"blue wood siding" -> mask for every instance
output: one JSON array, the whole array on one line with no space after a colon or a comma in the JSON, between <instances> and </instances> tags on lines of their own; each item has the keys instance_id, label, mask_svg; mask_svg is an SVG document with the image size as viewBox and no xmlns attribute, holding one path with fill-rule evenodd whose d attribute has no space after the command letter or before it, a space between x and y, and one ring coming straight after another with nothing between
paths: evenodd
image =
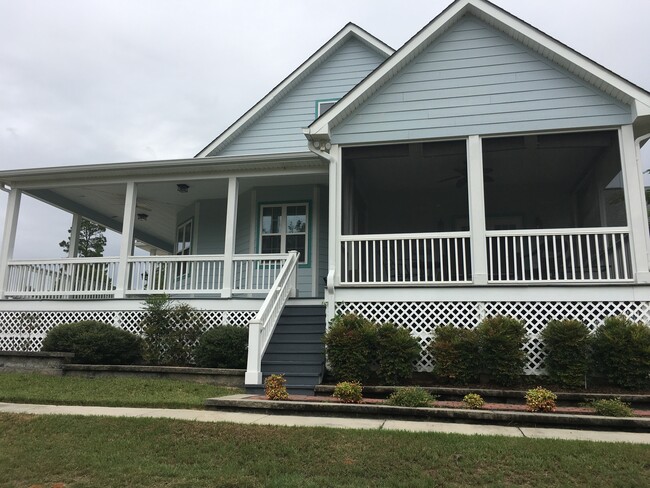
<instances>
[{"instance_id":1,"label":"blue wood siding","mask_svg":"<svg viewBox=\"0 0 650 488\"><path fill-rule=\"evenodd\" d=\"M310 124L315 118L315 102L319 100L340 98L345 94L384 60L382 56L356 39L350 39L334 52L292 90L276 103L263 115L221 150L217 149L208 155L233 155L302 152L307 151L307 144L301 129Z\"/></svg>"},{"instance_id":2,"label":"blue wood siding","mask_svg":"<svg viewBox=\"0 0 650 488\"><path fill-rule=\"evenodd\" d=\"M223 254L224 250L225 237L226 209L227 204L226 199L212 199L210 200L202 200L199 202L198 223L198 236L195 251L196 254Z\"/></svg>"},{"instance_id":3,"label":"blue wood siding","mask_svg":"<svg viewBox=\"0 0 650 488\"><path fill-rule=\"evenodd\" d=\"M601 92L509 37L472 16L468 15L430 45L344 122L333 130L332 141L336 143L358 143L505 133L535 130L606 126L632 123L630 108Z\"/></svg>"}]
</instances>

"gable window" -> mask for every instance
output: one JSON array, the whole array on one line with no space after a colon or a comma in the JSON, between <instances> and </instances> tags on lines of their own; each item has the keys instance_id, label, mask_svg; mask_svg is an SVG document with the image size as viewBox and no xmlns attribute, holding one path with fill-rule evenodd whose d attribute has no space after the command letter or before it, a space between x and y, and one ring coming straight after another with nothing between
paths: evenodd
<instances>
[{"instance_id":1,"label":"gable window","mask_svg":"<svg viewBox=\"0 0 650 488\"><path fill-rule=\"evenodd\" d=\"M191 254L192 236L192 218L177 227L177 232L176 247L175 251L176 255L187 255Z\"/></svg>"},{"instance_id":2,"label":"gable window","mask_svg":"<svg viewBox=\"0 0 650 488\"><path fill-rule=\"evenodd\" d=\"M299 263L307 263L308 238L307 232L308 226L308 203L294 204L266 205L261 206L260 231L260 249L262 253L284 253L294 250L300 252Z\"/></svg>"},{"instance_id":3,"label":"gable window","mask_svg":"<svg viewBox=\"0 0 650 488\"><path fill-rule=\"evenodd\" d=\"M322 115L338 102L338 99L329 99L325 100L316 100L316 108L315 113L316 119Z\"/></svg>"}]
</instances>

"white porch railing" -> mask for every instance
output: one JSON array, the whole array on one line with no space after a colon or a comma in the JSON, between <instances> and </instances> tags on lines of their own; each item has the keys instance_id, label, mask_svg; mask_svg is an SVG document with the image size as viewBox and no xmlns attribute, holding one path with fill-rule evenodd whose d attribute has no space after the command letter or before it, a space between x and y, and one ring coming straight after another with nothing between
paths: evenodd
<instances>
[{"instance_id":1,"label":"white porch railing","mask_svg":"<svg viewBox=\"0 0 650 488\"><path fill-rule=\"evenodd\" d=\"M15 297L55 298L82 298L111 297L117 276L118 258L65 258L67 259L28 261L11 261L8 266L8 278L6 286L5 295Z\"/></svg>"},{"instance_id":2,"label":"white porch railing","mask_svg":"<svg viewBox=\"0 0 650 488\"><path fill-rule=\"evenodd\" d=\"M549 282L625 282L633 279L629 228L612 228L558 229L502 231L487 231L488 261L488 281L492 283Z\"/></svg>"},{"instance_id":3,"label":"white porch railing","mask_svg":"<svg viewBox=\"0 0 650 488\"><path fill-rule=\"evenodd\" d=\"M469 232L454 232L450 233L386 234L376 235L349 235L341 236L342 243L341 266L341 283L346 285L434 284L471 283L471 253Z\"/></svg>"},{"instance_id":4,"label":"white porch railing","mask_svg":"<svg viewBox=\"0 0 650 488\"><path fill-rule=\"evenodd\" d=\"M190 293L194 295L201 294L213 294L223 289L223 271L224 259L223 255L180 255L170 256L129 257L129 277L127 287L127 294L140 294L163 293L171 294Z\"/></svg>"},{"instance_id":5,"label":"white porch railing","mask_svg":"<svg viewBox=\"0 0 650 488\"><path fill-rule=\"evenodd\" d=\"M289 256L285 254L280 255L276 254L270 255L248 254L235 254L233 260L233 280L232 287L233 293L254 293L267 292L271 288L278 277Z\"/></svg>"},{"instance_id":6,"label":"white porch railing","mask_svg":"<svg viewBox=\"0 0 650 488\"><path fill-rule=\"evenodd\" d=\"M262 383L261 362L276 325L288 298L295 295L296 289L298 253L292 250L280 270L272 287L255 318L250 323L249 330L247 369L245 376L245 383L251 385L258 385Z\"/></svg>"},{"instance_id":7,"label":"white porch railing","mask_svg":"<svg viewBox=\"0 0 650 488\"><path fill-rule=\"evenodd\" d=\"M64 258L53 260L11 261L8 265L8 278L5 295L10 298L61 299L114 298L118 271L118 258ZM224 281L224 255L183 255L179 256L157 256L129 257L125 295L130 296L166 293L175 296L219 295L226 287ZM234 255L233 261L232 294L266 294L272 287L289 256L285 254L263 254L249 255Z\"/></svg>"}]
</instances>

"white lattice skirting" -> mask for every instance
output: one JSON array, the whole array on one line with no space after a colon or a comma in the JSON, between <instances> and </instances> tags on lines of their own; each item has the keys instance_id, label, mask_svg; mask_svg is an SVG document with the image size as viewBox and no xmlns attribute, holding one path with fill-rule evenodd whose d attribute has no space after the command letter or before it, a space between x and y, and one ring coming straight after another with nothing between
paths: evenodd
<instances>
[{"instance_id":1,"label":"white lattice skirting","mask_svg":"<svg viewBox=\"0 0 650 488\"><path fill-rule=\"evenodd\" d=\"M129 311L43 311L35 312L13 311L0 311L0 350L7 351L39 351L46 333L56 325L87 320L95 320L111 324L136 334L140 333L139 325L145 312L141 310L133 310ZM204 324L204 331L222 325L248 326L249 322L255 317L257 310L222 311L216 310L199 310L198 313Z\"/></svg>"},{"instance_id":2,"label":"white lattice skirting","mask_svg":"<svg viewBox=\"0 0 650 488\"><path fill-rule=\"evenodd\" d=\"M539 374L543 372L545 354L540 336L541 332L549 321L555 319L574 319L582 321L592 331L599 327L605 318L618 315L624 315L635 321L650 322L650 302L641 301L593 302L545 302L537 301L515 302L472 302L468 301L450 302L364 302L338 302L335 309L338 314L354 313L378 323L390 322L407 327L414 336L418 338L422 347L421 356L415 367L419 371L431 371L434 363L433 358L426 350L437 325L450 324L470 329L476 327L486 316L503 315L512 317L525 322L528 340L524 346L528 359L525 369L526 374Z\"/></svg>"}]
</instances>

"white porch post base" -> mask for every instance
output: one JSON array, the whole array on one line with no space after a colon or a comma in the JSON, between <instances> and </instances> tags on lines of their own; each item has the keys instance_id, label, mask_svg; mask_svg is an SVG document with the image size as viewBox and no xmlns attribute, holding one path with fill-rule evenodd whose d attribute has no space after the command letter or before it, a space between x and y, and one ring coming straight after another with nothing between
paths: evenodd
<instances>
[{"instance_id":1,"label":"white porch post base","mask_svg":"<svg viewBox=\"0 0 650 488\"><path fill-rule=\"evenodd\" d=\"M261 325L259 321L253 320L249 325L248 353L247 364L247 369L245 375L245 385L258 385L262 383L261 361L260 346L260 341Z\"/></svg>"},{"instance_id":2,"label":"white porch post base","mask_svg":"<svg viewBox=\"0 0 650 488\"><path fill-rule=\"evenodd\" d=\"M259 371L246 371L245 376L245 385L258 385L262 384L262 373Z\"/></svg>"},{"instance_id":3,"label":"white porch post base","mask_svg":"<svg viewBox=\"0 0 650 488\"><path fill-rule=\"evenodd\" d=\"M476 273L472 278L473 284L476 285L487 285L488 283L488 278L487 274L481 273Z\"/></svg>"},{"instance_id":4,"label":"white porch post base","mask_svg":"<svg viewBox=\"0 0 650 488\"><path fill-rule=\"evenodd\" d=\"M650 272L642 271L641 272L637 272L635 275L635 282L638 283L650 283Z\"/></svg>"}]
</instances>

